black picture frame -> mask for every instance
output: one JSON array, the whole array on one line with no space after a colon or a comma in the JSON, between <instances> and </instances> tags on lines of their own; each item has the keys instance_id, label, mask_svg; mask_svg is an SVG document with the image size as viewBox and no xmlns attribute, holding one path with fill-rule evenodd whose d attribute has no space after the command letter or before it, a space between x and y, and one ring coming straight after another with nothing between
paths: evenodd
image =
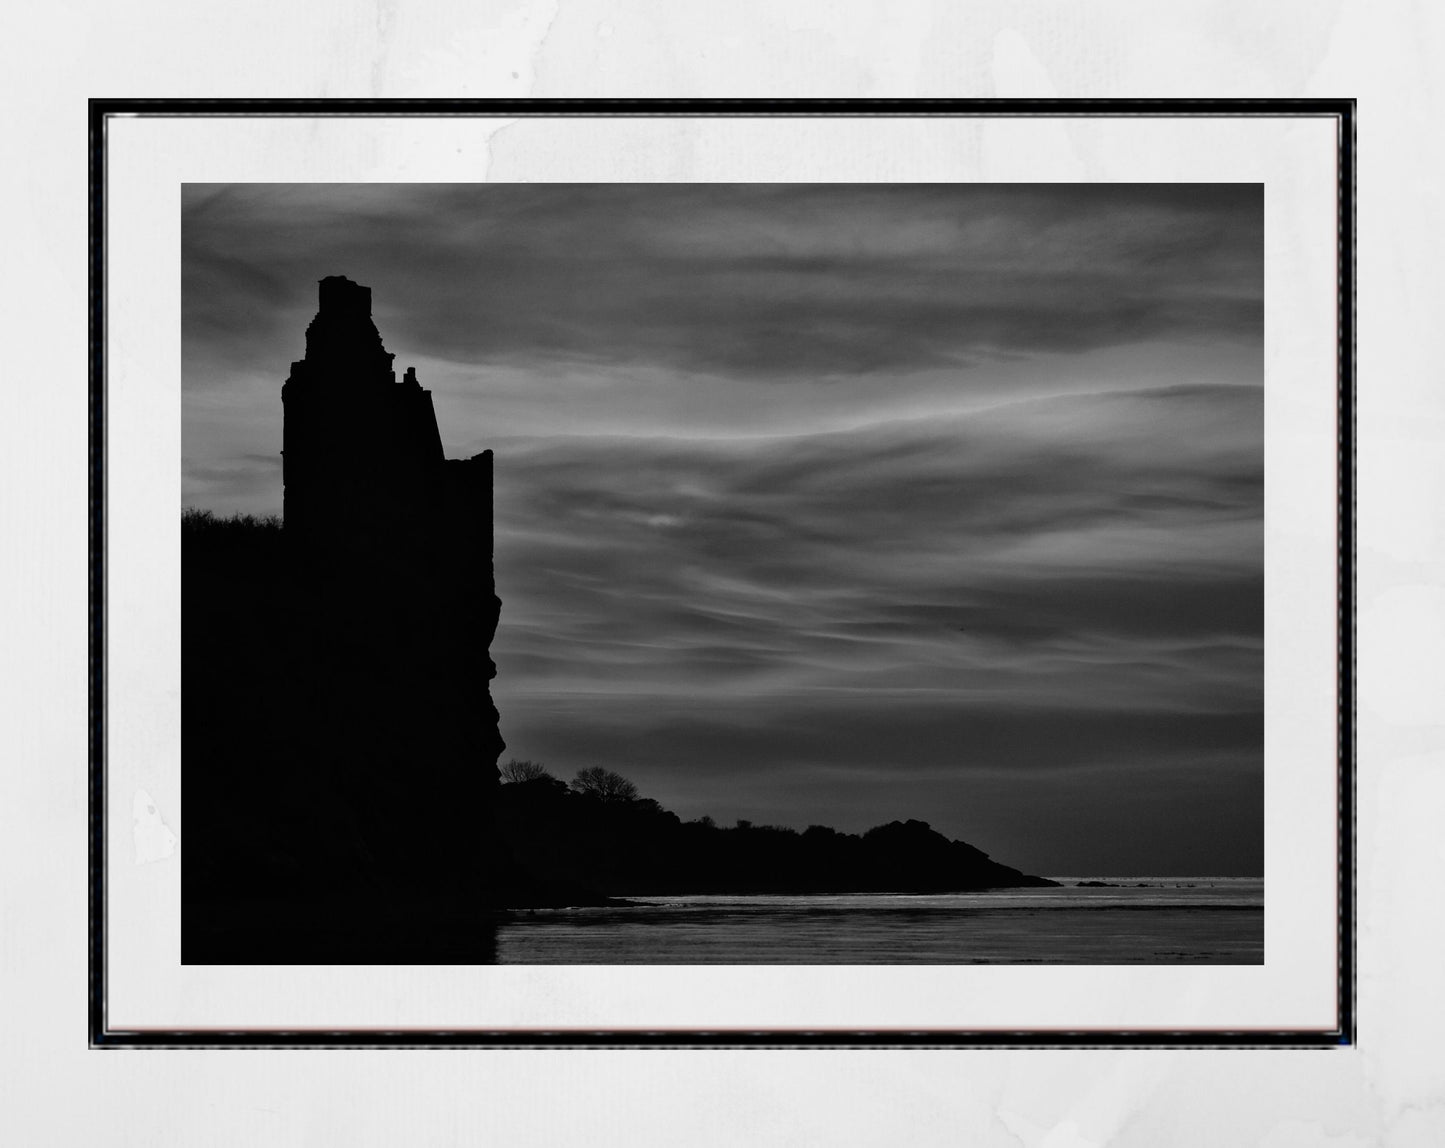
<instances>
[{"instance_id":1,"label":"black picture frame","mask_svg":"<svg viewBox=\"0 0 1445 1148\"><path fill-rule=\"evenodd\" d=\"M88 110L89 234L89 963L88 1037L92 1048L479 1048L712 1048L1071 1048L1094 1047L1319 1048L1347 1046L1355 1041L1354 984L1355 599L1354 482L1355 439L1354 268L1355 230L1355 102L1350 99L1310 100L384 100L192 100L91 99ZM416 116L757 117L761 116L1210 117L1324 117L1336 123L1338 280L1337 287L1337 506L1338 704L1337 752L1338 834L1337 1026L1326 1030L1265 1031L895 1030L861 1031L837 1030L387 1030L359 1028L318 1031L125 1030L107 1019L107 829L106 824L107 624L107 197L108 125L117 117L399 117Z\"/></svg>"}]
</instances>

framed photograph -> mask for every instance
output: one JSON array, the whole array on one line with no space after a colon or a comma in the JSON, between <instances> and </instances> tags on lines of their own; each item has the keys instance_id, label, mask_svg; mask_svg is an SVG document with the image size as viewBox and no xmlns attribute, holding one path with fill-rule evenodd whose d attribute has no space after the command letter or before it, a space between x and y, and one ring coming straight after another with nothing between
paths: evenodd
<instances>
[{"instance_id":1,"label":"framed photograph","mask_svg":"<svg viewBox=\"0 0 1445 1148\"><path fill-rule=\"evenodd\" d=\"M1352 790L1353 104L1349 101L456 102L91 101L92 1044L96 1046L1331 1046L1353 1040Z\"/></svg>"}]
</instances>

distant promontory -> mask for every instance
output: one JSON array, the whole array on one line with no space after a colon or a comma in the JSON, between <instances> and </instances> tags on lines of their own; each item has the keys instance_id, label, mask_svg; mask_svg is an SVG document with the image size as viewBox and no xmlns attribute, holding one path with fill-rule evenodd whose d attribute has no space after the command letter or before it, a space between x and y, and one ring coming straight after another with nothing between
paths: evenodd
<instances>
[{"instance_id":1,"label":"distant promontory","mask_svg":"<svg viewBox=\"0 0 1445 1148\"><path fill-rule=\"evenodd\" d=\"M893 821L854 835L816 824L802 830L741 821L723 828L708 818L685 821L644 796L619 775L596 767L580 771L570 786L534 763L513 761L503 766L498 806L498 833L523 872L540 884L564 888L586 887L610 897L695 894L806 894L872 892L960 892L995 888L1053 886L1057 883L996 862L972 845L945 837L920 820Z\"/></svg>"}]
</instances>

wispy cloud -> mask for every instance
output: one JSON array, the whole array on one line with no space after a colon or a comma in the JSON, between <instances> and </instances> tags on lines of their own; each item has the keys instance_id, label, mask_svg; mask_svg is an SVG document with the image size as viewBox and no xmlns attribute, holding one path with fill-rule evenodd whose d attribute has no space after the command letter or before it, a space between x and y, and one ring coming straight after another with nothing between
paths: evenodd
<instances>
[{"instance_id":1,"label":"wispy cloud","mask_svg":"<svg viewBox=\"0 0 1445 1148\"><path fill-rule=\"evenodd\" d=\"M497 654L529 659L507 689L610 688L618 664L631 667L624 689L651 675L659 692L706 688L746 691L959 687L1010 680L1007 693L1035 700L1066 694L1072 707L1120 682L1094 673L1101 655L1127 665L1140 648L1139 676L1167 664L1170 649L1215 644L1256 649L1263 620L1259 392L1249 388L1215 388L1073 398L1002 409L957 421L895 424L831 435L725 440L598 438L499 442L497 498L499 577L510 617ZM1173 673L1164 685L1205 706L1210 695ZM1008 659L1025 646L1035 663L1020 668Z\"/></svg>"},{"instance_id":2,"label":"wispy cloud","mask_svg":"<svg viewBox=\"0 0 1445 1148\"><path fill-rule=\"evenodd\" d=\"M315 280L342 273L373 287L376 321L399 364L419 364L452 455L496 449L497 578L505 609L493 650L503 731L515 751L566 771L596 763L620 770L684 813L860 827L893 816L921 816L1028 866L1161 864L1247 870L1259 865L1262 728L1262 194L1254 185L602 185L240 185L186 188L183 226L186 498L221 509L279 510L280 387L315 309Z\"/></svg>"},{"instance_id":3,"label":"wispy cloud","mask_svg":"<svg viewBox=\"0 0 1445 1148\"><path fill-rule=\"evenodd\" d=\"M1181 388L1020 404L953 421L892 424L832 435L738 440L574 439L498 443L498 578L508 617L494 647L505 735L527 746L564 746L566 754L608 755L654 789L704 789L731 811L741 761L801 777L822 768L868 770L899 785L900 755L941 785L940 777L1073 775L1069 790L1166 783L1205 759L1257 771L1262 737L1262 511L1260 391L1252 388ZM668 729L661 745L648 747L647 713ZM1019 825L1008 843L1020 848L1028 828Z\"/></svg>"},{"instance_id":4,"label":"wispy cloud","mask_svg":"<svg viewBox=\"0 0 1445 1148\"><path fill-rule=\"evenodd\" d=\"M1072 188L928 185L898 187L733 185L376 185L351 187L250 185L190 193L186 231L187 321L224 341L227 316L216 313L221 300L243 305L236 326L253 338L266 306L309 304L304 286L339 267L373 285L388 336L458 361L480 364L572 361L766 377L776 382L963 365L999 355L1088 350L1155 339L1226 339L1257 343L1261 335L1260 190L1252 185L1163 188L1106 187L1081 198Z\"/></svg>"}]
</instances>

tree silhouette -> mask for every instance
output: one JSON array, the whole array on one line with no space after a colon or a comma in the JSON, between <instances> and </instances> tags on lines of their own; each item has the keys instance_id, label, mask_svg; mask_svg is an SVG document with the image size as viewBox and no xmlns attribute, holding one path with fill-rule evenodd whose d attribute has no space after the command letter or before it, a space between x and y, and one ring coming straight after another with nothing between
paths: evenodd
<instances>
[{"instance_id":1,"label":"tree silhouette","mask_svg":"<svg viewBox=\"0 0 1445 1148\"><path fill-rule=\"evenodd\" d=\"M572 783L572 789L581 795L593 797L606 802L628 802L636 799L638 795L637 786L619 774L601 767L590 767L579 770Z\"/></svg>"},{"instance_id":2,"label":"tree silhouette","mask_svg":"<svg viewBox=\"0 0 1445 1148\"><path fill-rule=\"evenodd\" d=\"M542 763L526 760L521 760L513 758L502 765L499 770L500 778L503 783L519 783L544 779L552 776Z\"/></svg>"}]
</instances>

